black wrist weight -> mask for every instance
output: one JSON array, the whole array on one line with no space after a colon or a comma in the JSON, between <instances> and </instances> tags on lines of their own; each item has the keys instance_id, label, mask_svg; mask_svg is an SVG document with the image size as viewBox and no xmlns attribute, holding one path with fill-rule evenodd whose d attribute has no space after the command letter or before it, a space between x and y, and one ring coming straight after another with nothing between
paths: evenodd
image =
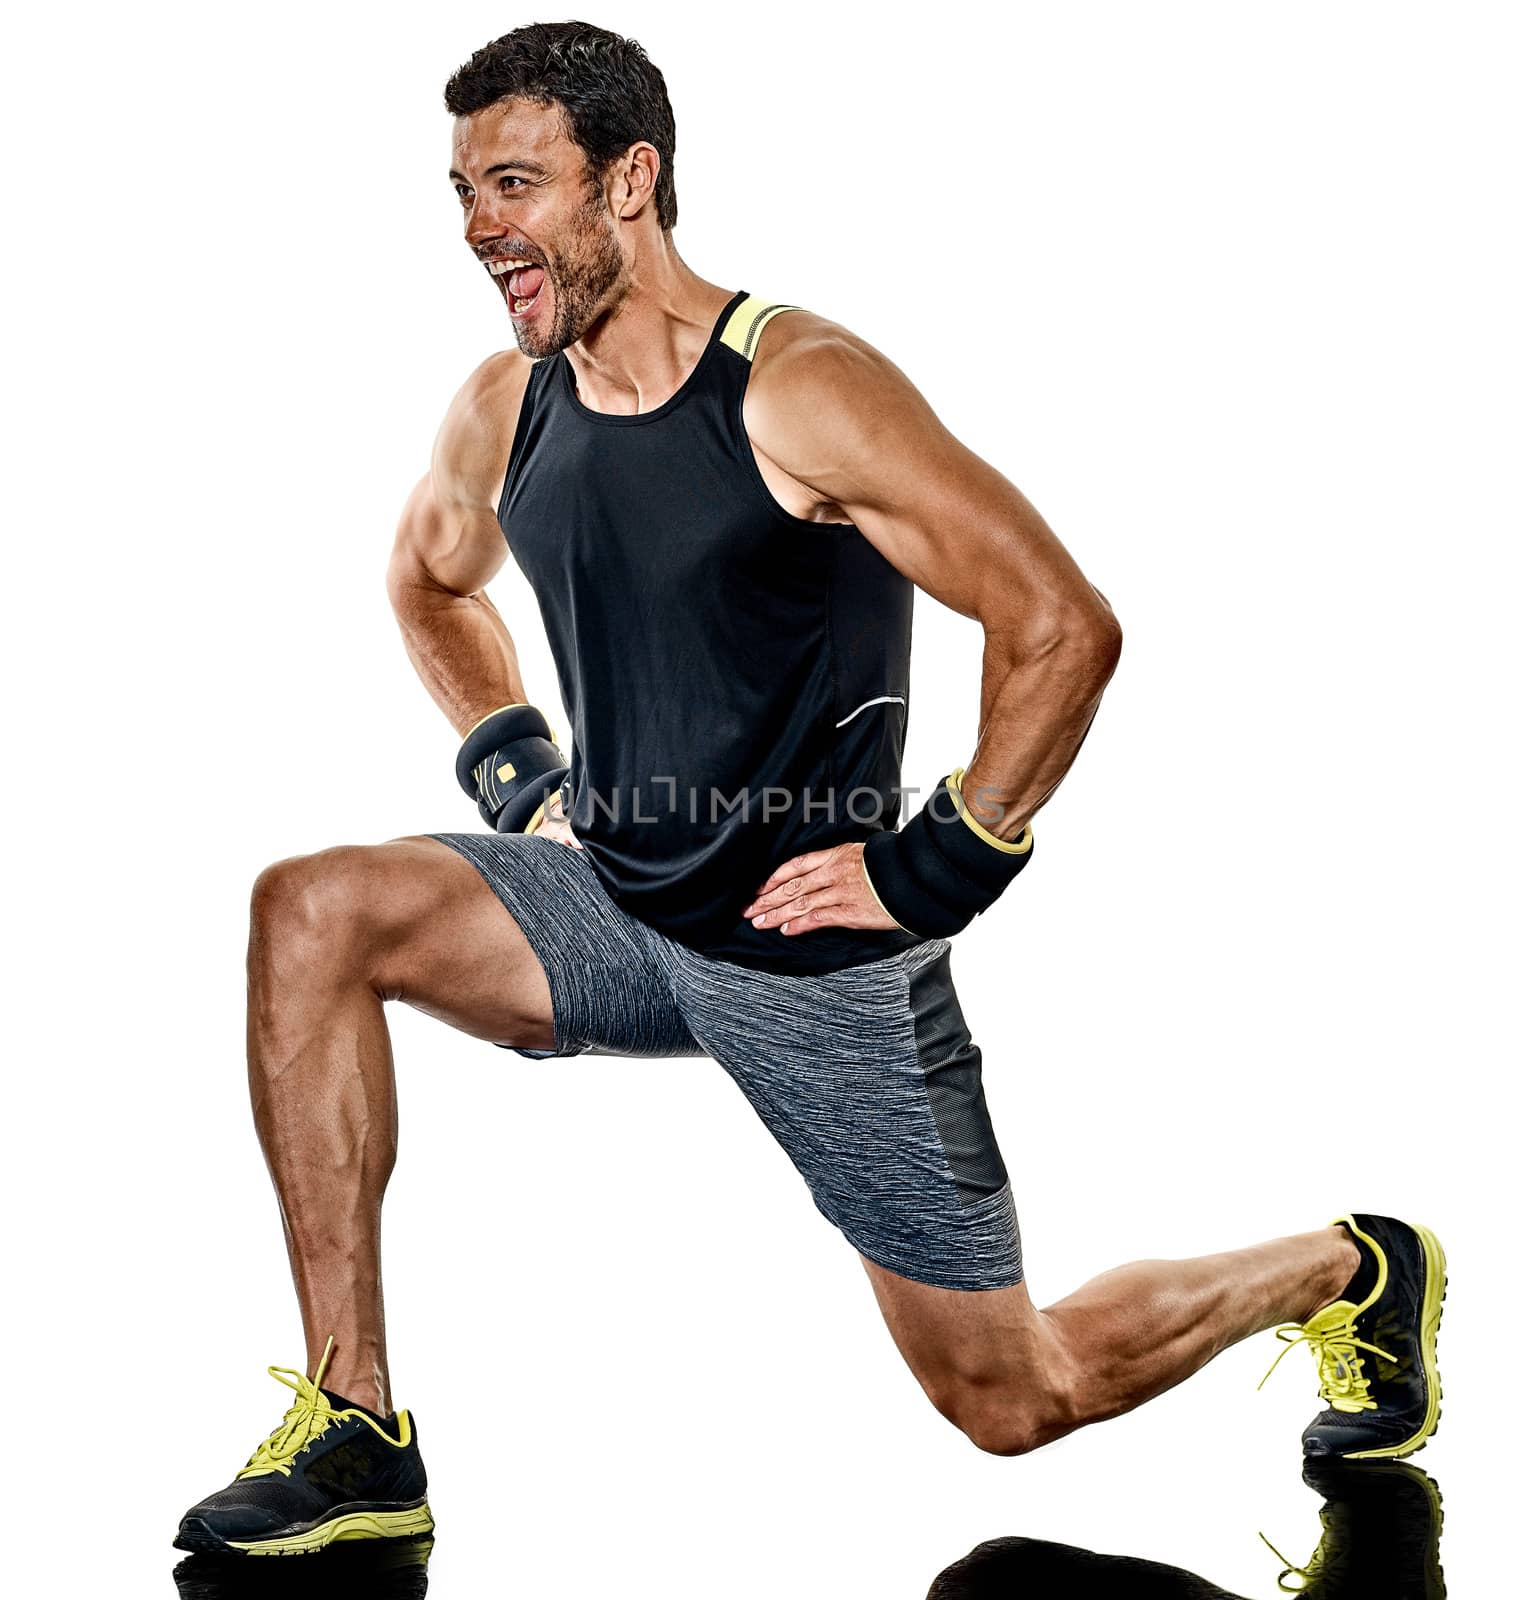
<instances>
[{"instance_id":1,"label":"black wrist weight","mask_svg":"<svg viewBox=\"0 0 1539 1600\"><path fill-rule=\"evenodd\" d=\"M998 898L1030 858L1034 843L1029 825L1014 844L994 837L965 809L960 790L962 767L940 781L923 807L900 830L877 833L865 841L863 856L867 879L883 908L902 927L924 938L954 935Z\"/></svg>"},{"instance_id":2,"label":"black wrist weight","mask_svg":"<svg viewBox=\"0 0 1539 1600\"><path fill-rule=\"evenodd\" d=\"M487 825L502 833L526 831L543 811L549 795L560 788L569 771L568 762L554 743L545 717L533 705L519 704L501 708L474 726L466 736L456 758L456 777L462 789L475 800Z\"/></svg>"}]
</instances>

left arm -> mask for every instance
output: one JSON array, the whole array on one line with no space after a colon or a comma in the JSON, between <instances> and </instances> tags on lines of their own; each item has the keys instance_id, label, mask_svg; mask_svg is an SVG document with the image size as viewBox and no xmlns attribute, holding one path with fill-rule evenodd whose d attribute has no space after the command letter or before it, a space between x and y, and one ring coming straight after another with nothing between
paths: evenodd
<instances>
[{"instance_id":1,"label":"left arm","mask_svg":"<svg viewBox=\"0 0 1539 1600\"><path fill-rule=\"evenodd\" d=\"M1000 840L1015 841L1073 763L1118 658L1121 631L1108 605L1024 495L947 431L911 382L879 351L835 323L801 320L772 346L767 328L743 410L751 438L766 457L857 526L894 567L946 606L981 622L985 633L978 744L962 778L963 797L974 816ZM832 900L816 906L818 858L836 852L811 852L773 873L747 912L794 933L825 925L892 926L891 918L850 920Z\"/></svg>"}]
</instances>

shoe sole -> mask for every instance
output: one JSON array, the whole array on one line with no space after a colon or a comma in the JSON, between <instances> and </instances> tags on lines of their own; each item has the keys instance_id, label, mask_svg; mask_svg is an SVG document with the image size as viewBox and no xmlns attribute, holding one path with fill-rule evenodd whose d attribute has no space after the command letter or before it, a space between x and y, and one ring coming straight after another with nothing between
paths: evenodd
<instances>
[{"instance_id":1,"label":"shoe sole","mask_svg":"<svg viewBox=\"0 0 1539 1600\"><path fill-rule=\"evenodd\" d=\"M434 1519L426 1500L419 1505L392 1511L351 1511L294 1534L255 1541L224 1540L204 1529L198 1530L197 1543L202 1548L232 1551L255 1556L284 1556L310 1554L338 1542L419 1537L434 1531ZM178 1539L178 1547L192 1548Z\"/></svg>"},{"instance_id":2,"label":"shoe sole","mask_svg":"<svg viewBox=\"0 0 1539 1600\"><path fill-rule=\"evenodd\" d=\"M1342 1458L1350 1460L1403 1459L1421 1450L1437 1431L1441 1414L1442 1387L1436 1359L1436 1342L1446 1290L1446 1257L1441 1243L1428 1227L1411 1224L1423 1248L1425 1271L1421 1331L1421 1347L1428 1394L1427 1413L1422 1427L1408 1439L1395 1445L1344 1453Z\"/></svg>"}]
</instances>

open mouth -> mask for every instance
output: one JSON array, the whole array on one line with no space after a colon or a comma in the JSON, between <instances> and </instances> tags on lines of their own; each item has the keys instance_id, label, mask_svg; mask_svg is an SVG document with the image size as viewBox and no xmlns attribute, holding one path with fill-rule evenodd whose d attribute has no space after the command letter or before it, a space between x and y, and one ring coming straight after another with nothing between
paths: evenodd
<instances>
[{"instance_id":1,"label":"open mouth","mask_svg":"<svg viewBox=\"0 0 1539 1600\"><path fill-rule=\"evenodd\" d=\"M492 259L486 263L488 272L499 281L505 296L510 316L520 319L531 312L539 298L545 282L545 269L519 258Z\"/></svg>"}]
</instances>

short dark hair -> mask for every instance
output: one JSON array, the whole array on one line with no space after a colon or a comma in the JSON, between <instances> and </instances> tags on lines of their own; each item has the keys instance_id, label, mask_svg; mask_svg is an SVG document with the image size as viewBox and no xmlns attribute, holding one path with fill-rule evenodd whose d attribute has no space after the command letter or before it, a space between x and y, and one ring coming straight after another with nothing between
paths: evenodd
<instances>
[{"instance_id":1,"label":"short dark hair","mask_svg":"<svg viewBox=\"0 0 1539 1600\"><path fill-rule=\"evenodd\" d=\"M667 233L677 224L677 202L674 185L675 123L664 79L639 43L594 25L575 21L528 24L484 45L450 77L445 89L445 106L454 115L471 115L509 97L561 105L570 138L585 154L590 175L595 177L639 139L655 146L661 159L654 194L659 225Z\"/></svg>"}]
</instances>

